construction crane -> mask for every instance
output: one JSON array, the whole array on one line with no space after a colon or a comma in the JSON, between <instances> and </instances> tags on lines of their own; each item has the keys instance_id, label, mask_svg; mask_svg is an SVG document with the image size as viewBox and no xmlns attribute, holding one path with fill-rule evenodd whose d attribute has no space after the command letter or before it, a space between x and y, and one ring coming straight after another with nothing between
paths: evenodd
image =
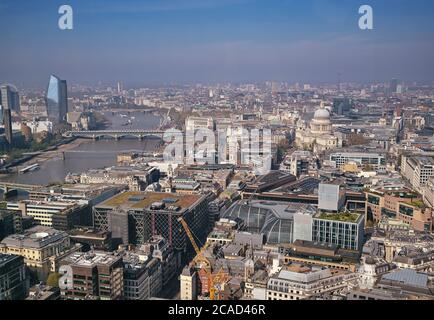
<instances>
[{"instance_id":1,"label":"construction crane","mask_svg":"<svg viewBox=\"0 0 434 320\"><path fill-rule=\"evenodd\" d=\"M209 261L203 256L202 251L198 246L194 238L193 234L185 221L181 216L178 220L180 222L184 229L196 253L195 261L199 261L206 264L206 266L205 270L208 271L208 269L212 269Z\"/></svg>"},{"instance_id":2,"label":"construction crane","mask_svg":"<svg viewBox=\"0 0 434 320\"><path fill-rule=\"evenodd\" d=\"M209 287L210 296L210 300L218 299L220 295L221 285L225 283L228 279L228 275L223 272L223 268L221 268L217 274L213 276L211 272L211 265L208 259L203 256L203 250L200 249L196 243L193 234L188 225L182 217L177 220L180 222L184 229L196 253L195 261L204 263L206 265L203 269L207 275L207 279ZM216 288L217 290L217 296L216 293Z\"/></svg>"}]
</instances>

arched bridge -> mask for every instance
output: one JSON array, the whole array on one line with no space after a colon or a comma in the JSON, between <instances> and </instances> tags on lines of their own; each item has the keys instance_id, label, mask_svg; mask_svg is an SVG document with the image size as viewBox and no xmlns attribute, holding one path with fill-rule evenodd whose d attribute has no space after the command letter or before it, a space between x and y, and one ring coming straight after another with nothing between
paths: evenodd
<instances>
[{"instance_id":1,"label":"arched bridge","mask_svg":"<svg viewBox=\"0 0 434 320\"><path fill-rule=\"evenodd\" d=\"M135 137L141 139L148 137L157 137L162 139L165 131L155 130L128 129L125 130L106 130L84 131L70 131L65 134L65 136L71 137L84 138L88 138L97 139L105 137L115 139L117 140L121 138L128 137Z\"/></svg>"}]
</instances>

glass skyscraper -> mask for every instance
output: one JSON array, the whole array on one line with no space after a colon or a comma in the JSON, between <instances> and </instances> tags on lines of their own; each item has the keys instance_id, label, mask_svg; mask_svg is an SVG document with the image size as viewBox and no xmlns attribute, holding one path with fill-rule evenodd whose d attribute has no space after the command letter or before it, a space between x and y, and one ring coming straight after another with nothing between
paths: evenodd
<instances>
[{"instance_id":1,"label":"glass skyscraper","mask_svg":"<svg viewBox=\"0 0 434 320\"><path fill-rule=\"evenodd\" d=\"M18 112L20 111L20 104L19 95L17 89L12 85L2 85L0 88L0 103L4 109L9 109Z\"/></svg>"},{"instance_id":2,"label":"glass skyscraper","mask_svg":"<svg viewBox=\"0 0 434 320\"><path fill-rule=\"evenodd\" d=\"M9 147L12 147L13 145L13 137L12 122L11 109L7 108L3 108L2 110L3 114L3 118L5 133L5 137Z\"/></svg>"},{"instance_id":3,"label":"glass skyscraper","mask_svg":"<svg viewBox=\"0 0 434 320\"><path fill-rule=\"evenodd\" d=\"M19 95L17 89L11 85L5 84L0 87L0 96L1 112L2 114L1 119L4 126L5 133L5 137L8 145L8 147L13 147L13 141L12 118L12 110L19 112L20 108Z\"/></svg>"},{"instance_id":4,"label":"glass skyscraper","mask_svg":"<svg viewBox=\"0 0 434 320\"><path fill-rule=\"evenodd\" d=\"M51 74L47 90L46 99L46 104L48 119L54 123L61 123L66 121L66 115L68 111L67 98L67 84L66 80L62 80L55 76Z\"/></svg>"}]
</instances>

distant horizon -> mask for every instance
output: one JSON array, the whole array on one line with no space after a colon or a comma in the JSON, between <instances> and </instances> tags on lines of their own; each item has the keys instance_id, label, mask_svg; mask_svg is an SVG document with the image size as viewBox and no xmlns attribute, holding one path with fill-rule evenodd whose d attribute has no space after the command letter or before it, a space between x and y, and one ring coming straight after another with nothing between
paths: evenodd
<instances>
[{"instance_id":1,"label":"distant horizon","mask_svg":"<svg viewBox=\"0 0 434 320\"><path fill-rule=\"evenodd\" d=\"M123 81L127 87L175 83L180 84L211 83L255 83L268 81L310 83L338 83L339 73L341 82L370 83L396 78L406 82L434 83L434 22L431 15L434 10L434 0L373 0L362 2L358 0L299 0L123 0L88 1L70 0L66 3L73 8L73 30L59 30L59 7L65 3L59 0L47 1L24 1L0 0L0 24L3 45L0 54L0 83L11 83L23 88L44 88L50 74L56 74L70 83L94 85L100 81L110 83ZM373 7L374 30L361 30L358 25L360 6L365 3Z\"/></svg>"},{"instance_id":2,"label":"distant horizon","mask_svg":"<svg viewBox=\"0 0 434 320\"><path fill-rule=\"evenodd\" d=\"M29 90L46 89L50 75L56 75L61 79L67 81L68 87L75 86L96 87L101 86L112 87L116 86L118 82L121 82L125 88L167 87L174 86L189 86L202 85L206 86L229 85L263 85L268 82L273 82L284 83L290 86L296 85L297 83L301 86L306 85L304 84L315 86L352 85L366 86L386 84L393 79L397 79L402 84L409 86L416 84L418 86L434 85L434 80L425 80L403 79L393 77L386 79L375 79L363 81L320 81L312 79L313 80L281 80L276 79L254 80L212 81L165 81L139 80L133 81L118 79L120 80L92 80L72 81L56 73L50 73L44 78L45 82L39 80L37 84L26 83L23 81L12 82L0 77L0 85L10 84L15 86L19 89Z\"/></svg>"},{"instance_id":3,"label":"distant horizon","mask_svg":"<svg viewBox=\"0 0 434 320\"><path fill-rule=\"evenodd\" d=\"M178 87L207 86L220 86L231 85L236 86L251 85L255 85L259 86L264 85L268 82L276 82L290 86L294 86L298 83L300 87L300 90L304 90L302 86L307 85L315 87L329 87L341 85L347 85L365 87L376 85L387 85L391 80L395 78L380 81L358 82L342 82L338 83L326 82L307 82L266 80L264 81L246 81L242 82L238 81L230 82L206 82L162 83L154 83L150 82L146 83L129 83L122 81L123 89L127 90L136 89L152 89ZM73 87L80 86L90 88L111 88L116 89L118 81L113 82L107 81L98 81L94 83L83 83L71 82L61 77L60 78L67 81L68 91ZM9 82L0 82L0 86L5 85L14 85L19 90L33 91L42 90L46 90L47 85L43 86L22 86L18 84ZM398 79L400 83L407 87L418 86L434 86L434 81L417 81L409 80L405 81Z\"/></svg>"}]
</instances>

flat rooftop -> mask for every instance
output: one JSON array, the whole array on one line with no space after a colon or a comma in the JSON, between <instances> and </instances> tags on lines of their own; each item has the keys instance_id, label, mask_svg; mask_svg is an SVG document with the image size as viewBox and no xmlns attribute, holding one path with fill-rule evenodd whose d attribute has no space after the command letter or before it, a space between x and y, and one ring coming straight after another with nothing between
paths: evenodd
<instances>
[{"instance_id":1,"label":"flat rooftop","mask_svg":"<svg viewBox=\"0 0 434 320\"><path fill-rule=\"evenodd\" d=\"M392 195L396 197L407 198L405 197L412 198L417 198L417 193L408 188L404 187L401 187L395 188L391 190L381 186L379 187L375 188L370 188L368 192L370 193L374 193L380 195L389 194L387 195Z\"/></svg>"},{"instance_id":2,"label":"flat rooftop","mask_svg":"<svg viewBox=\"0 0 434 320\"><path fill-rule=\"evenodd\" d=\"M7 207L8 209L18 207L20 203L24 203L29 207L33 207L51 209L64 210L72 208L78 206L76 202L70 201L47 201L26 200L22 200L18 202L7 202Z\"/></svg>"},{"instance_id":3,"label":"flat rooftop","mask_svg":"<svg viewBox=\"0 0 434 320\"><path fill-rule=\"evenodd\" d=\"M29 296L24 300L45 300L51 297L56 295L56 291L58 291L58 295L60 289L54 287L41 285L37 285L29 289Z\"/></svg>"},{"instance_id":4,"label":"flat rooftop","mask_svg":"<svg viewBox=\"0 0 434 320\"><path fill-rule=\"evenodd\" d=\"M48 187L46 186L33 190L33 192L44 192L49 193L52 191L56 192L75 193L96 193L115 188L118 187L108 184L88 184L79 183L75 184L64 184Z\"/></svg>"},{"instance_id":5,"label":"flat rooftop","mask_svg":"<svg viewBox=\"0 0 434 320\"><path fill-rule=\"evenodd\" d=\"M69 230L68 233L71 237L77 237L89 239L99 239L99 240L107 238L109 234L109 232L105 231L101 231L89 229L72 229L74 230Z\"/></svg>"},{"instance_id":6,"label":"flat rooftop","mask_svg":"<svg viewBox=\"0 0 434 320\"><path fill-rule=\"evenodd\" d=\"M229 232L224 231L220 230L214 230L208 235L208 239L227 239L229 238L231 233Z\"/></svg>"},{"instance_id":7,"label":"flat rooftop","mask_svg":"<svg viewBox=\"0 0 434 320\"><path fill-rule=\"evenodd\" d=\"M310 284L333 276L338 274L343 275L347 273L347 272L336 269L332 269L317 265L311 264L312 265L307 265L296 263L292 263L288 265L283 267L280 272L271 277L270 280L285 280L290 281L294 283L305 284Z\"/></svg>"},{"instance_id":8,"label":"flat rooftop","mask_svg":"<svg viewBox=\"0 0 434 320\"><path fill-rule=\"evenodd\" d=\"M355 152L349 151L344 151L342 152L334 152L329 155L332 156L338 156L347 157L362 158L377 157L381 157L385 155L377 152L366 151L368 152L361 152L353 151Z\"/></svg>"},{"instance_id":9,"label":"flat rooftop","mask_svg":"<svg viewBox=\"0 0 434 320\"><path fill-rule=\"evenodd\" d=\"M395 271L384 275L381 279L383 281L387 281L399 283L405 285L416 287L425 288L427 287L429 278L428 279L428 274L417 272L416 270L408 269L403 269L401 270Z\"/></svg>"},{"instance_id":10,"label":"flat rooftop","mask_svg":"<svg viewBox=\"0 0 434 320\"><path fill-rule=\"evenodd\" d=\"M87 252L85 253L81 252L77 252L70 255L63 259L62 262L71 265L83 267L93 267L97 265L102 265L109 266L118 261L122 257L105 252L95 251L93 252Z\"/></svg>"},{"instance_id":11,"label":"flat rooftop","mask_svg":"<svg viewBox=\"0 0 434 320\"><path fill-rule=\"evenodd\" d=\"M291 244L281 244L280 246L284 247L285 248L292 248L297 249L294 251L315 252L330 255L335 255L338 249L336 245L317 242L300 240L296 240Z\"/></svg>"},{"instance_id":12,"label":"flat rooftop","mask_svg":"<svg viewBox=\"0 0 434 320\"><path fill-rule=\"evenodd\" d=\"M233 170L235 166L236 165L230 164L206 164L202 165L185 165L178 167L178 171L189 170L194 171L198 170L202 171L212 171L229 170Z\"/></svg>"},{"instance_id":13,"label":"flat rooftop","mask_svg":"<svg viewBox=\"0 0 434 320\"><path fill-rule=\"evenodd\" d=\"M409 158L409 160L414 162L415 163L419 164L421 166L434 166L434 157L426 156L417 156Z\"/></svg>"},{"instance_id":14,"label":"flat rooftop","mask_svg":"<svg viewBox=\"0 0 434 320\"><path fill-rule=\"evenodd\" d=\"M167 206L176 206L182 209L186 209L192 206L203 197L200 195L185 195L170 193L144 192L127 191L119 194L105 201L97 206L99 208L112 208L121 207L125 209L142 209L147 208L154 203L159 202L165 202Z\"/></svg>"},{"instance_id":15,"label":"flat rooftop","mask_svg":"<svg viewBox=\"0 0 434 320\"><path fill-rule=\"evenodd\" d=\"M353 213L335 213L331 214L327 213L319 213L314 216L314 218L333 221L347 222L352 223L356 223L362 216L361 214Z\"/></svg>"},{"instance_id":16,"label":"flat rooftop","mask_svg":"<svg viewBox=\"0 0 434 320\"><path fill-rule=\"evenodd\" d=\"M272 190L274 192L279 192L297 194L314 194L314 190L319 188L319 186L320 180L315 178L309 177L307 177L300 180L294 181L284 185L276 189Z\"/></svg>"},{"instance_id":17,"label":"flat rooftop","mask_svg":"<svg viewBox=\"0 0 434 320\"><path fill-rule=\"evenodd\" d=\"M4 245L10 247L30 248L39 249L56 242L62 240L67 236L66 232L56 230L50 227L42 226L36 226L27 230L21 234L14 234L7 237L0 242L0 245Z\"/></svg>"}]
</instances>

